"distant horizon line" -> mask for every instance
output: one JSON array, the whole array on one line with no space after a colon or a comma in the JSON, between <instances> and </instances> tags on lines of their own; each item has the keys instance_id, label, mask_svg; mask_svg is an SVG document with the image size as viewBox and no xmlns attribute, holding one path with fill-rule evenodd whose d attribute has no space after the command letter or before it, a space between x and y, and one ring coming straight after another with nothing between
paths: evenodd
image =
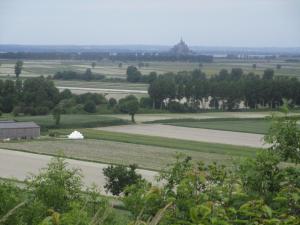
<instances>
[{"instance_id":1,"label":"distant horizon line","mask_svg":"<svg viewBox=\"0 0 300 225\"><path fill-rule=\"evenodd\" d=\"M0 46L28 46L41 47L45 46L50 47L62 46L69 47L124 47L129 46L127 47L134 46L157 47L171 47L175 45L176 44L29 44L9 43L0 43ZM300 48L300 46L245 46L219 45L190 45L186 42L189 47L208 48L243 48L256 49L254 48L261 49L290 49L294 48L296 49Z\"/></svg>"}]
</instances>

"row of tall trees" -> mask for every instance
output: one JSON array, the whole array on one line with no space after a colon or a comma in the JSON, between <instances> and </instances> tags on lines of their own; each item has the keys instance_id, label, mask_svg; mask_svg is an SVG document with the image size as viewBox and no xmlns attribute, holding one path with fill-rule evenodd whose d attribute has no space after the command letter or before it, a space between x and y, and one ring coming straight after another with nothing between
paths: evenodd
<instances>
[{"instance_id":1,"label":"row of tall trees","mask_svg":"<svg viewBox=\"0 0 300 225\"><path fill-rule=\"evenodd\" d=\"M33 108L39 114L44 114L54 107L58 103L60 98L58 89L54 85L52 81L43 77L39 77L37 78L33 78L27 79L23 81L19 79L15 81L11 80L0 80L0 109L2 112L9 113L17 106L26 114L27 110L29 115Z\"/></svg>"},{"instance_id":2,"label":"row of tall trees","mask_svg":"<svg viewBox=\"0 0 300 225\"><path fill-rule=\"evenodd\" d=\"M241 68L235 68L230 71L223 69L216 75L208 78L201 70L195 70L191 72L187 72L169 73L161 75L150 84L148 92L153 102L153 107L162 108L172 102L184 101L186 106L194 109L209 108L229 110L239 109L243 103L245 107L251 109L261 107L275 108L282 105L283 97L290 100L291 104L300 105L300 83L296 78L282 77L274 77L274 71L270 69L265 70L262 76L251 73L245 74Z\"/></svg>"}]
</instances>

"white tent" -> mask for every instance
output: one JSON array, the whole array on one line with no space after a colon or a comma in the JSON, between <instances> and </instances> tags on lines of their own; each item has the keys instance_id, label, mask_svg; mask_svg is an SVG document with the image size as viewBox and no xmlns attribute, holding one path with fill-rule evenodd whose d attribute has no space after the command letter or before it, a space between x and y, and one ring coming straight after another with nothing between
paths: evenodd
<instances>
[{"instance_id":1,"label":"white tent","mask_svg":"<svg viewBox=\"0 0 300 225\"><path fill-rule=\"evenodd\" d=\"M68 139L84 139L84 136L79 132L75 130L76 131L73 131L69 136L68 134Z\"/></svg>"}]
</instances>

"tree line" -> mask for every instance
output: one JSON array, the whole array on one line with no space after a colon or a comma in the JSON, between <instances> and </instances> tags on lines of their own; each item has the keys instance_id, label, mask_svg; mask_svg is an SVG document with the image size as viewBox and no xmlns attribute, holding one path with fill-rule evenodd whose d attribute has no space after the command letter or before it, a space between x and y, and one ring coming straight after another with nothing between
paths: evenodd
<instances>
[{"instance_id":1,"label":"tree line","mask_svg":"<svg viewBox=\"0 0 300 225\"><path fill-rule=\"evenodd\" d=\"M237 110L243 108L255 109L260 107L267 108L276 108L282 105L284 98L289 99L291 105L300 106L300 84L299 80L295 78L274 76L274 70L270 69L266 69L261 77L253 73L245 74L241 68L234 68L230 71L223 69L215 76L207 77L205 73L198 69L188 72L168 73L158 76L155 80L151 82L148 91L153 103L153 108L170 108L177 111L196 111L208 108L226 110Z\"/></svg>"},{"instance_id":2,"label":"tree line","mask_svg":"<svg viewBox=\"0 0 300 225\"><path fill-rule=\"evenodd\" d=\"M83 73L81 73L73 71L67 71L57 72L53 75L53 79L62 80L84 80L88 81L93 80L101 80L105 79L105 75L99 74L93 74L90 68L87 68L85 72Z\"/></svg>"},{"instance_id":3,"label":"tree line","mask_svg":"<svg viewBox=\"0 0 300 225\"><path fill-rule=\"evenodd\" d=\"M112 54L109 52L72 52L68 53L64 52L8 52L4 53L0 53L0 59L20 59L18 60L27 59L34 59L38 60L42 59L47 60L95 60L99 61L104 59L108 59L114 61L125 61L123 62L130 61L175 61L198 62L208 62L208 63L213 61L213 56L207 55L176 55L165 52L147 52L143 53L135 52L123 52Z\"/></svg>"},{"instance_id":4,"label":"tree line","mask_svg":"<svg viewBox=\"0 0 300 225\"><path fill-rule=\"evenodd\" d=\"M143 98L139 101L135 96L129 95L118 100L111 98L107 99L103 94L93 93L73 94L70 90L66 89L60 92L55 86L53 82L50 78L38 77L36 78L30 78L23 81L19 79L15 81L11 80L0 80L0 113L11 113L15 116L19 116L20 114L29 115L45 115L52 112L56 125L59 125L60 121L60 114L67 114L90 113L102 112L105 113L125 113L130 115L132 122L135 122L134 116L138 111L140 107L144 108L148 108L149 104L149 98Z\"/></svg>"}]
</instances>

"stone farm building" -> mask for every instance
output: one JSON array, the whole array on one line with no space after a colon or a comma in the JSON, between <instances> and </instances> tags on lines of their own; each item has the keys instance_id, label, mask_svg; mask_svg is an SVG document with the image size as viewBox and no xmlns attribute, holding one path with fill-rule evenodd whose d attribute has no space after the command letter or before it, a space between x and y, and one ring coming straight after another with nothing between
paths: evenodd
<instances>
[{"instance_id":1,"label":"stone farm building","mask_svg":"<svg viewBox=\"0 0 300 225\"><path fill-rule=\"evenodd\" d=\"M40 128L36 123L32 122L25 122L5 121L0 121L0 139L30 139L35 138L40 136Z\"/></svg>"}]
</instances>

